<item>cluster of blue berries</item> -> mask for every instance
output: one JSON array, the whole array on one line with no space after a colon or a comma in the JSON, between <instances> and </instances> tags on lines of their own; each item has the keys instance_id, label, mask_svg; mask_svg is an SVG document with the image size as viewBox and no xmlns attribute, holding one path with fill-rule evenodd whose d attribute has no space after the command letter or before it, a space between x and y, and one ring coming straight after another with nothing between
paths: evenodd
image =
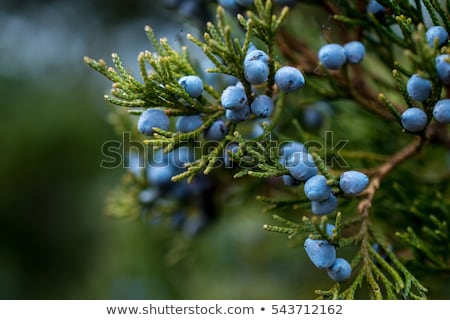
<instances>
[{"instance_id":1,"label":"cluster of blue berries","mask_svg":"<svg viewBox=\"0 0 450 320\"><path fill-rule=\"evenodd\" d=\"M424 102L431 96L432 88L432 82L419 74L413 74L408 80L406 89L410 98L419 102ZM429 121L428 117L423 109L416 107L412 107L405 110L401 116L401 122L403 127L408 131L414 133L422 132L426 127ZM433 26L427 29L425 36L430 47L440 48L448 43L449 39L448 31L443 26ZM441 54L436 57L435 64L438 77L443 84L450 85L450 54ZM433 110L433 116L436 121L445 124L450 123L450 101L443 99L436 103ZM386 10L381 4L373 0L368 3L367 10L368 14L372 14L379 18L385 14Z\"/></svg>"},{"instance_id":2,"label":"cluster of blue berries","mask_svg":"<svg viewBox=\"0 0 450 320\"><path fill-rule=\"evenodd\" d=\"M443 46L447 43L449 39L449 35L447 31L444 27L440 26L431 26L426 32L426 39L430 47L434 47L436 43L438 48L439 48Z\"/></svg>"},{"instance_id":3,"label":"cluster of blue berries","mask_svg":"<svg viewBox=\"0 0 450 320\"><path fill-rule=\"evenodd\" d=\"M170 119L163 111L157 108L151 108L144 111L139 118L137 126L140 133L150 136L154 133L153 127L165 130L169 130L170 124ZM199 98L203 92L203 82L200 77L193 75L181 77L178 82L188 95L193 98ZM176 122L176 131L183 133L194 131L203 125L203 120L201 115L188 115L179 117ZM203 132L204 139L217 141L222 139L227 133L227 128L225 122L221 119L215 121L212 125Z\"/></svg>"},{"instance_id":4,"label":"cluster of blue berries","mask_svg":"<svg viewBox=\"0 0 450 320\"><path fill-rule=\"evenodd\" d=\"M385 7L381 5L378 1L374 0L371 0L368 4L366 8L367 14L371 14L374 15L377 20L381 20L383 18L386 11Z\"/></svg>"},{"instance_id":5,"label":"cluster of blue berries","mask_svg":"<svg viewBox=\"0 0 450 320\"><path fill-rule=\"evenodd\" d=\"M427 115L421 108L414 107L406 109L401 116L401 121L403 126L407 131L415 133L420 132L426 128L428 121ZM433 116L436 121L443 124L450 124L450 99L442 99L437 102L434 106L433 111Z\"/></svg>"},{"instance_id":6,"label":"cluster of blue berries","mask_svg":"<svg viewBox=\"0 0 450 320\"><path fill-rule=\"evenodd\" d=\"M160 223L163 218L160 208L168 206L175 209L170 216L170 226L175 229L181 231L187 235L193 236L200 232L207 224L215 218L216 214L216 210L214 204L209 197L205 197L205 194L211 192L214 187L214 183L210 178L203 175L196 176L190 184L185 181L175 183L171 181L172 176L179 174L184 170L184 165L194 160L195 156L192 148L185 146L176 149L168 153L163 153L161 149L153 153L151 159L144 166L137 153L129 153L129 171L139 179L145 176L146 185L142 185L143 189L139 192L138 199L142 210L142 214L148 215L153 224Z\"/></svg>"},{"instance_id":7,"label":"cluster of blue berries","mask_svg":"<svg viewBox=\"0 0 450 320\"><path fill-rule=\"evenodd\" d=\"M351 276L352 270L350 263L346 259L336 257L336 249L334 245L325 240L307 238L304 243L304 247L307 254L310 259L315 266L320 269L326 269L330 278L338 282L342 282L346 280ZM331 224L326 224L326 233L332 238L335 226Z\"/></svg>"},{"instance_id":8,"label":"cluster of blue berries","mask_svg":"<svg viewBox=\"0 0 450 320\"><path fill-rule=\"evenodd\" d=\"M234 122L241 122L247 120L251 114L258 118L266 118L271 116L274 108L274 103L271 97L263 94L254 96L250 104L249 103L250 97L248 97L243 85L239 81L236 85L232 85L225 88L221 95L221 104L225 110L225 119ZM252 85L260 85L266 83L269 75L268 56L263 50L259 50L251 44L244 60L244 75L246 80ZM138 121L138 131L145 135L153 135L155 128L169 130L170 124L170 119L162 110L155 108L151 108L144 111L141 115ZM276 71L275 76L275 82L279 90L289 93L299 89L305 85L305 79L301 72L296 68L289 66L283 66ZM188 75L179 79L178 83L190 97L195 98L201 97L203 90L203 82L198 76L192 75ZM201 115L181 116L176 123L176 130L179 132L190 132L199 128L203 123ZM205 139L219 141L227 134L227 126L223 120L219 119L203 132Z\"/></svg>"},{"instance_id":9,"label":"cluster of blue berries","mask_svg":"<svg viewBox=\"0 0 450 320\"><path fill-rule=\"evenodd\" d=\"M433 116L436 121L440 123L446 124L450 124L450 99L443 99L438 101L435 105L433 109Z\"/></svg>"},{"instance_id":10,"label":"cluster of blue berries","mask_svg":"<svg viewBox=\"0 0 450 320\"><path fill-rule=\"evenodd\" d=\"M318 170L311 154L307 152L306 148L303 144L296 142L291 142L282 146L280 162L288 169L290 174L283 177L284 183L290 186L295 186L304 181L304 192L306 196L311 202L311 211L316 215L326 215L331 213L337 208L338 204L337 198L329 185L325 176L318 174ZM339 189L347 196L354 196L360 193L366 188L369 181L368 177L363 173L356 171L347 171L341 174L339 181Z\"/></svg>"},{"instance_id":11,"label":"cluster of blue berries","mask_svg":"<svg viewBox=\"0 0 450 320\"><path fill-rule=\"evenodd\" d=\"M414 74L408 79L407 84L407 91L409 96L414 100L419 101L417 102L422 102L429 98L431 93L432 87L432 82L426 79L417 74Z\"/></svg>"},{"instance_id":12,"label":"cluster of blue berries","mask_svg":"<svg viewBox=\"0 0 450 320\"><path fill-rule=\"evenodd\" d=\"M144 190L142 194L142 199L147 199L141 203L149 203L154 199L147 196L150 195L149 190L152 190L151 194L159 195L173 193L178 196L179 196L185 193L185 185L172 182L171 177L182 172L185 164L194 160L194 153L192 149L188 147L180 147L168 153L164 153L161 149L153 153L151 158L147 163L143 163L142 155L130 152L128 161L130 172L139 178L144 175L148 184L150 189Z\"/></svg>"},{"instance_id":13,"label":"cluster of blue berries","mask_svg":"<svg viewBox=\"0 0 450 320\"><path fill-rule=\"evenodd\" d=\"M292 186L305 182L304 187L305 196L311 201L311 209L314 215L324 215L332 213L337 208L338 202L337 198L333 193L332 188L328 185L327 180L323 175L317 174L318 170L311 155L307 152L306 148L303 144L296 142L290 142L281 148L281 161L288 168L290 175L282 176L285 184ZM303 244L307 254L315 266L320 269L327 269L328 274L333 281L341 282L346 280L350 277L352 270L351 266L344 258L336 258L336 251L335 246L331 244L326 240L318 240L307 238ZM339 183L339 189L347 196L354 196L360 193L367 187L369 180L365 174L357 171L346 171L340 176ZM327 223L326 228L327 234L332 237L335 226Z\"/></svg>"},{"instance_id":14,"label":"cluster of blue berries","mask_svg":"<svg viewBox=\"0 0 450 320\"><path fill-rule=\"evenodd\" d=\"M424 102L431 96L432 88L432 82L419 74L414 74L408 79L406 89L410 98L419 102ZM401 122L403 127L409 132L416 133L423 131L426 127L429 121L427 114L420 108L416 107L412 107L405 110L401 116ZM449 37L448 33L443 27L437 26L433 26L428 29L426 33L426 40L431 47L435 46L440 47L448 43ZM443 54L436 57L435 64L438 77L445 85L450 84L450 54ZM436 121L445 124L450 123L450 104L448 99L444 99L437 102L433 109L433 116Z\"/></svg>"},{"instance_id":15,"label":"cluster of blue berries","mask_svg":"<svg viewBox=\"0 0 450 320\"><path fill-rule=\"evenodd\" d=\"M137 126L140 133L150 136L154 134L153 128L157 128L165 130L168 130L170 125L170 119L161 109L151 108L144 111L140 116L138 120Z\"/></svg>"},{"instance_id":16,"label":"cluster of blue berries","mask_svg":"<svg viewBox=\"0 0 450 320\"><path fill-rule=\"evenodd\" d=\"M242 84L239 82L235 85L228 86L222 93L221 98L221 104L226 111L225 115L226 119L235 122L241 122L247 120L251 114L258 118L266 118L271 116L274 108L274 104L272 98L266 95L257 95L249 105L249 98ZM253 45L250 46L244 60L244 75L246 80L252 85L260 85L267 82L269 74L269 56L263 51L258 49ZM288 66L284 66L277 70L275 74L275 82L280 90L289 93L301 88L305 85L305 80L302 74L298 69Z\"/></svg>"},{"instance_id":17,"label":"cluster of blue berries","mask_svg":"<svg viewBox=\"0 0 450 320\"><path fill-rule=\"evenodd\" d=\"M345 63L356 64L360 63L363 59L365 55L365 46L359 41L351 41L342 46L336 43L330 43L322 46L318 52L318 56L320 63L329 69L333 69L335 70L341 68Z\"/></svg>"}]
</instances>

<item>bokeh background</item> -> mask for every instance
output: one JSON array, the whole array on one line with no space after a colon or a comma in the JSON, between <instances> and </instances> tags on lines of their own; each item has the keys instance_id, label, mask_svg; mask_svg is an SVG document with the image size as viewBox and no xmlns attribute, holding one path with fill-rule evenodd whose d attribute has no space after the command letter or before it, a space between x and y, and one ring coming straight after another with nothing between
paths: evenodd
<instances>
[{"instance_id":1,"label":"bokeh background","mask_svg":"<svg viewBox=\"0 0 450 320\"><path fill-rule=\"evenodd\" d=\"M244 215L228 214L202 234L189 241L176 237L140 221L117 220L104 216L104 197L118 183L125 169L108 170L100 168L101 146L106 140L119 138L107 121L108 107L102 97L111 84L85 65L82 57L104 58L109 64L111 52L118 52L127 67L135 68L138 51L150 49L143 25L151 24L159 36L166 36L174 43L185 36L186 31L195 32L196 22L190 22L172 10L163 9L159 1L63 1L1 0L0 5L0 139L2 145L0 159L0 299L180 299L299 298L312 296L311 287L329 282L321 271L305 278L303 273L312 271L310 262L302 259L298 249L291 249L283 236L265 233L260 227L270 219L258 206L248 206L236 198L232 206L246 209Z\"/></svg>"}]
</instances>

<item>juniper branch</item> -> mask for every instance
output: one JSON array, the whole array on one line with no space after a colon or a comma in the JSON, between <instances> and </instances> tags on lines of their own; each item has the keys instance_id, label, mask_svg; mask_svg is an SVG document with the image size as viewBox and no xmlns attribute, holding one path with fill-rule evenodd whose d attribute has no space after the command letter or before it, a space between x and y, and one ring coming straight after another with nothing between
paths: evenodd
<instances>
[{"instance_id":1,"label":"juniper branch","mask_svg":"<svg viewBox=\"0 0 450 320\"><path fill-rule=\"evenodd\" d=\"M372 204L373 199L376 192L380 186L381 180L392 170L401 163L414 155L419 152L421 148L425 141L422 137L416 137L411 143L397 153L392 156L389 160L377 168L367 187L361 196L362 198L358 205L358 210L361 215L365 216L369 216L369 210Z\"/></svg>"}]
</instances>

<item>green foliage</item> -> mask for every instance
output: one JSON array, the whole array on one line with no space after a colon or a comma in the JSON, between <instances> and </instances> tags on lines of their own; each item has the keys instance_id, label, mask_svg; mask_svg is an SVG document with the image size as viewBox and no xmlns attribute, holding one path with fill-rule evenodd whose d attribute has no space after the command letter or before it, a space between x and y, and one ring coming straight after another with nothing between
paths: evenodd
<instances>
[{"instance_id":1,"label":"green foliage","mask_svg":"<svg viewBox=\"0 0 450 320\"><path fill-rule=\"evenodd\" d=\"M343 249L352 251L352 277L345 282L333 284L329 290L315 290L319 298L348 299L367 296L374 299L425 299L429 290L410 270L417 269L413 262L428 270L448 271L450 267L449 254L449 175L435 175L429 189L405 190L399 185L420 185L433 167L432 157L449 150L449 129L431 120L434 104L449 93L438 78L434 61L438 54L450 52L448 47L429 46L426 40L424 13L419 1L378 1L389 10L382 20L367 14L360 1L301 1L302 9L314 5L333 17L332 27L346 32L325 34L328 41L342 43L357 39L365 43L367 52L366 62L360 65L346 65L339 70L326 70L317 59L317 42L291 34L298 22L287 18L288 7L280 11L269 1L256 0L253 9L236 17L242 29L233 30L233 25L223 8L217 7L216 23L209 22L202 40L189 34L187 38L202 49L215 66L207 72L232 75L241 82L251 103L257 92L263 92L275 100L275 111L269 124L263 124L263 133L256 138L248 138L245 132L247 123L226 122L227 135L187 164L184 171L172 177L172 181L191 180L200 175L209 174L217 168L231 187L234 178L249 176L267 181L267 195L256 198L268 205L267 211L273 214L274 225L264 224L264 230L287 235L294 245L301 246L305 238L324 239L333 244L339 252ZM146 108L162 108L168 116L201 115L204 124L191 132L183 133L155 129L155 135L144 141L156 150L162 148L169 152L183 145L208 144L201 134L226 113L220 102L220 90L205 83L205 93L199 98L191 98L177 82L184 75L199 75L185 47L179 52L170 47L166 39L158 40L150 27L145 28L155 52L141 52L138 57L141 80L135 79L127 72L116 54L112 56L115 69L108 67L104 61L85 58L87 64L113 82L111 93L104 99L113 104L130 108L128 112L139 115ZM310 217L310 202L297 187L289 189L269 182L290 172L280 163L278 146L285 141L305 141L320 172L326 177L335 194L339 196L339 212L326 217ZM336 114L326 129L334 131L339 137L351 141L351 150L334 150L325 133L306 130L297 119L304 108L314 102L324 100L333 105ZM269 78L264 85L253 87L244 77L244 59L251 42L262 43L269 57ZM112 195L109 212L119 217L123 211L128 216L138 216L139 206L136 195L152 181L133 181L128 177L119 191ZM274 79L275 71L284 63L297 66L306 75L307 83L301 95L278 92ZM345 197L339 188L339 176L347 168L337 159L349 160L350 167L363 170L370 176L369 186L356 198ZM400 117L406 107L421 107L429 118L428 128L412 137L402 129ZM432 82L432 95L424 102L413 101L406 91L406 81L413 74L419 74ZM433 23L450 29L449 8L438 1L422 1ZM233 170L225 170L218 165L225 151L236 165ZM396 167L406 161L420 164L400 171ZM236 154L225 150L231 142L239 145ZM335 226L333 234L327 235L326 224L332 220ZM410 254L406 255L397 250L397 246L405 246ZM387 176L397 182L389 185L383 181ZM384 222L387 218L396 220L391 223ZM358 136L363 131L368 135Z\"/></svg>"}]
</instances>

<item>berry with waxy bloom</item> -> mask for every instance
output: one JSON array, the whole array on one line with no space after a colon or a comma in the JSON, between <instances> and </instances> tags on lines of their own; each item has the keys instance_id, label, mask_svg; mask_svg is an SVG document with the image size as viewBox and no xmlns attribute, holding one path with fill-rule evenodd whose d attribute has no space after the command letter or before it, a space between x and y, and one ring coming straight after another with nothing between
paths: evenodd
<instances>
[{"instance_id":1,"label":"berry with waxy bloom","mask_svg":"<svg viewBox=\"0 0 450 320\"><path fill-rule=\"evenodd\" d=\"M152 108L144 111L140 116L138 120L137 126L140 133L150 136L154 133L153 128L159 128L165 130L169 130L170 122L169 118L161 109Z\"/></svg>"},{"instance_id":2,"label":"berry with waxy bloom","mask_svg":"<svg viewBox=\"0 0 450 320\"><path fill-rule=\"evenodd\" d=\"M409 108L402 113L401 117L401 121L402 125L406 130L414 133L422 131L426 127L427 123L427 115L422 109L414 107L415 108Z\"/></svg>"}]
</instances>

